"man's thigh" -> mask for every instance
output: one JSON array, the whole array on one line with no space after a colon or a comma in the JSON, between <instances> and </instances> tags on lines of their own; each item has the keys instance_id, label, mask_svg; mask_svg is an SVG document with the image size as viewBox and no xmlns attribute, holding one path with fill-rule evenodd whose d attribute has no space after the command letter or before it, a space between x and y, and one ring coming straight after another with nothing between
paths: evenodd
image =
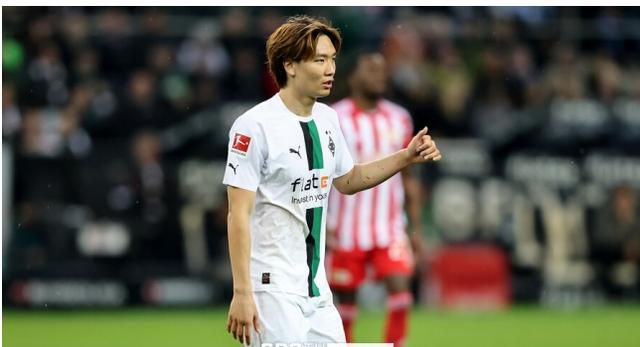
<instances>
[{"instance_id":1,"label":"man's thigh","mask_svg":"<svg viewBox=\"0 0 640 347\"><path fill-rule=\"evenodd\" d=\"M261 329L259 336L254 333L251 346L260 347L262 343L270 343L274 345L277 343L296 343L305 342L310 327L307 319L303 314L302 310L297 300L301 300L302 298L292 294L264 292L258 292L254 294L260 321Z\"/></svg>"},{"instance_id":2,"label":"man's thigh","mask_svg":"<svg viewBox=\"0 0 640 347\"><path fill-rule=\"evenodd\" d=\"M317 307L313 313L313 314L308 317L310 327L306 341L310 342L327 343L332 342L337 343L346 341L344 330L340 316L336 308L333 304L330 303L325 306Z\"/></svg>"}]
</instances>

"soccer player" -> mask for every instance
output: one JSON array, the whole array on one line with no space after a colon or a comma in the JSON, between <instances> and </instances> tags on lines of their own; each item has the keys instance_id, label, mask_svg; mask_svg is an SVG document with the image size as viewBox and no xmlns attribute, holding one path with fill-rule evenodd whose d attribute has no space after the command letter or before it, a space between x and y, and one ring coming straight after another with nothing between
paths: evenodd
<instances>
[{"instance_id":1,"label":"soccer player","mask_svg":"<svg viewBox=\"0 0 640 347\"><path fill-rule=\"evenodd\" d=\"M229 212L228 219L229 248L233 279L233 296L229 309L227 329L240 342L259 346L263 343L345 342L345 337L339 314L333 303L324 268L326 209L331 185L344 194L351 194L373 187L410 165L441 159L440 153L424 129L417 133L406 147L387 157L364 164L354 165L334 110L316 99L329 95L335 75L335 59L341 45L340 33L324 20L305 16L297 16L289 19L271 34L266 43L269 68L279 87L277 94L247 111L236 120L231 129L227 165L223 181L228 187Z\"/></svg>"},{"instance_id":2,"label":"soccer player","mask_svg":"<svg viewBox=\"0 0 640 347\"><path fill-rule=\"evenodd\" d=\"M388 294L385 336L385 342L392 342L396 346L403 346L407 333L408 318L412 297L409 287L413 268L413 262L410 241L421 254L422 239L421 235L420 196L421 186L418 180L412 177L408 169L403 169L400 174L369 190L350 196L332 191L329 204L328 229L330 254L329 261L329 283L339 302L338 309L341 315L347 341L352 342L352 326L357 314L356 291L366 278L367 265L373 267L375 280L384 282ZM411 117L403 107L383 98L387 83L385 59L381 54L373 51L360 51L347 71L352 95L332 105L338 114L342 130L354 160L360 162L374 160L407 147L412 139L413 129ZM407 238L404 214L405 206L409 223L411 238Z\"/></svg>"}]
</instances>

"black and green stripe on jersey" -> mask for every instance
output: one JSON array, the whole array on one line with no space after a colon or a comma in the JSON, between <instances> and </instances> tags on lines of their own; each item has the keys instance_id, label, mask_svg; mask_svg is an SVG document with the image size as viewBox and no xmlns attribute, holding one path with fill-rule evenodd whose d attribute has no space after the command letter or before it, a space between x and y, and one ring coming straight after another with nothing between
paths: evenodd
<instances>
[{"instance_id":1,"label":"black and green stripe on jersey","mask_svg":"<svg viewBox=\"0 0 640 347\"><path fill-rule=\"evenodd\" d=\"M307 264L309 269L308 282L308 296L313 297L320 295L319 290L313 279L316 276L320 261L320 239L322 222L324 210L322 207L311 208L306 210L306 220L309 231L309 234L306 239ZM324 166L322 147L317 127L313 119L309 122L300 122L304 137L308 166L309 171L316 169L322 169Z\"/></svg>"}]
</instances>

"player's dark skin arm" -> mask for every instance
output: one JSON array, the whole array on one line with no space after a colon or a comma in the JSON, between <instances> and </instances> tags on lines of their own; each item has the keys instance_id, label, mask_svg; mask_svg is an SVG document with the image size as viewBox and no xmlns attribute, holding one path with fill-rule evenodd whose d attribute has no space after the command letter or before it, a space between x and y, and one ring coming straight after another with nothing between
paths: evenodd
<instances>
[{"instance_id":1,"label":"player's dark skin arm","mask_svg":"<svg viewBox=\"0 0 640 347\"><path fill-rule=\"evenodd\" d=\"M412 243L413 248L416 254L416 261L420 262L420 259L424 253L424 248L422 236L422 194L423 192L421 183L414 173L411 172L410 168L406 168L401 172L402 174L403 187L405 192L405 208L409 223L409 237Z\"/></svg>"},{"instance_id":2,"label":"player's dark skin arm","mask_svg":"<svg viewBox=\"0 0 640 347\"><path fill-rule=\"evenodd\" d=\"M337 190L344 194L351 195L375 186L385 181L403 169L413 164L422 163L429 161L439 161L442 157L435 143L427 133L427 127L416 134L406 148L388 156L378 160L363 164L356 164L352 170L346 174L338 178L334 179L333 183Z\"/></svg>"},{"instance_id":3,"label":"player's dark skin arm","mask_svg":"<svg viewBox=\"0 0 640 347\"><path fill-rule=\"evenodd\" d=\"M250 276L250 252L251 248L250 227L250 217L253 209L256 193L248 190L229 186L227 190L229 203L228 228L229 251L233 278L233 298L230 304L227 327L227 331L242 343L251 344L251 332L254 328L259 331L259 320L255 303L253 299L252 286Z\"/></svg>"}]
</instances>

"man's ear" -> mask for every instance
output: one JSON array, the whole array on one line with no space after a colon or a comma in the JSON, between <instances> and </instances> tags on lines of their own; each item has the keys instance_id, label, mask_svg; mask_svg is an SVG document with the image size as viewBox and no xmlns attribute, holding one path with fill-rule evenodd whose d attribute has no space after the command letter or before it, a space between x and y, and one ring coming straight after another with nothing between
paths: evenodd
<instances>
[{"instance_id":1,"label":"man's ear","mask_svg":"<svg viewBox=\"0 0 640 347\"><path fill-rule=\"evenodd\" d=\"M292 78L295 78L296 74L296 67L293 61L285 61L284 63L283 61L283 66L288 76Z\"/></svg>"}]
</instances>

